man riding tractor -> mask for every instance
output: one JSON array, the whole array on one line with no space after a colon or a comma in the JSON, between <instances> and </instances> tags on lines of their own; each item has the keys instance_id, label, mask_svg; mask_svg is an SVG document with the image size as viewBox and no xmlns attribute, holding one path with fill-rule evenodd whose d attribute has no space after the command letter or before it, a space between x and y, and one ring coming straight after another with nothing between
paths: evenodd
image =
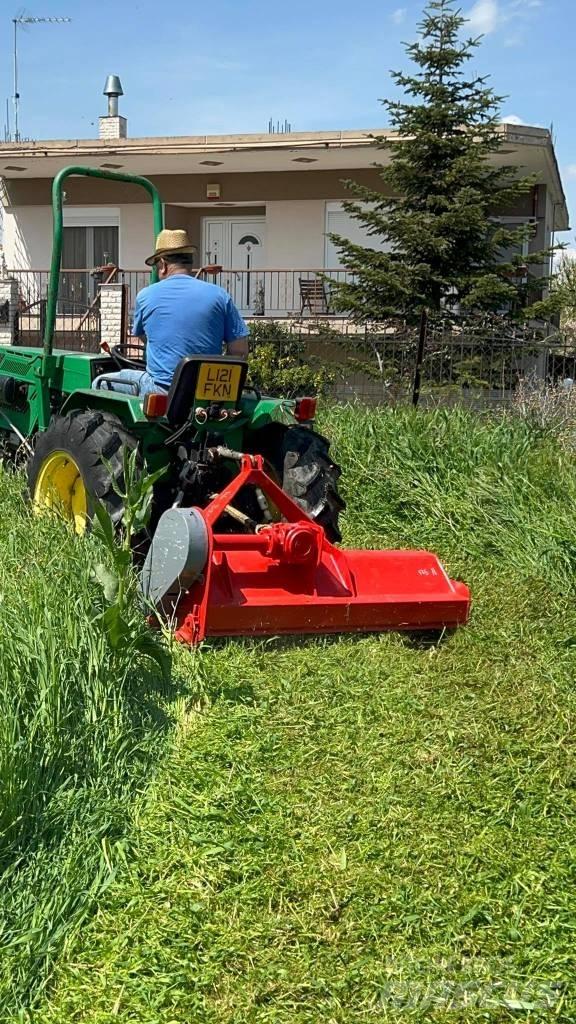
<instances>
[{"instance_id":1,"label":"man riding tractor","mask_svg":"<svg viewBox=\"0 0 576 1024\"><path fill-rule=\"evenodd\" d=\"M159 281L140 290L136 299L132 335L146 346L146 369L125 369L98 375L91 386L141 396L156 392L168 393L176 367L185 356L195 355L220 356L225 345L227 354L244 360L248 354L248 328L227 292L222 288L192 276L193 250L186 231L166 229L157 236L155 252L145 261L147 265L157 267Z\"/></svg>"}]
</instances>

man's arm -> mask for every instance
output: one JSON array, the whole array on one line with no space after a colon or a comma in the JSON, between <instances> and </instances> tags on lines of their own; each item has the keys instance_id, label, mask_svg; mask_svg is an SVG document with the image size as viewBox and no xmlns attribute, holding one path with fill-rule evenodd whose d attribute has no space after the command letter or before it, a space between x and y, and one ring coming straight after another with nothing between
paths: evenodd
<instances>
[{"instance_id":1,"label":"man's arm","mask_svg":"<svg viewBox=\"0 0 576 1024\"><path fill-rule=\"evenodd\" d=\"M244 359L248 357L249 351L248 342L249 330L231 298L228 296L226 304L224 341L226 345L226 354Z\"/></svg>"},{"instance_id":2,"label":"man's arm","mask_svg":"<svg viewBox=\"0 0 576 1024\"><path fill-rule=\"evenodd\" d=\"M142 309L140 299L140 294L138 294L135 301L132 329L131 333L133 337L145 343L145 334L143 322Z\"/></svg>"},{"instance_id":3,"label":"man's arm","mask_svg":"<svg viewBox=\"0 0 576 1024\"><path fill-rule=\"evenodd\" d=\"M232 356L236 356L242 359L246 359L249 353L249 349L247 337L242 337L226 343L226 353Z\"/></svg>"},{"instance_id":4,"label":"man's arm","mask_svg":"<svg viewBox=\"0 0 576 1024\"><path fill-rule=\"evenodd\" d=\"M131 335L135 342L140 342L140 351L136 345L131 351L129 350L128 355L137 356L142 356L142 353L145 353L147 341L143 323L143 314L141 305L138 294L135 303Z\"/></svg>"}]
</instances>

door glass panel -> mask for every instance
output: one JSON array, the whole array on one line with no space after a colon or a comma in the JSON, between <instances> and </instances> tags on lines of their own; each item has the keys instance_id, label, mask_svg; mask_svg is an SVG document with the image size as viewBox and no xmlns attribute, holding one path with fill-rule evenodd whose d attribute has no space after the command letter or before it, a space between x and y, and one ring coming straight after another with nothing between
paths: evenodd
<instances>
[{"instance_id":1,"label":"door glass panel","mask_svg":"<svg viewBox=\"0 0 576 1024\"><path fill-rule=\"evenodd\" d=\"M86 305L88 292L88 274L66 273L66 271L85 270L87 266L87 227L63 227L62 268L60 283L58 312L62 314L73 314L76 308Z\"/></svg>"},{"instance_id":2,"label":"door glass panel","mask_svg":"<svg viewBox=\"0 0 576 1024\"><path fill-rule=\"evenodd\" d=\"M246 222L239 221L231 224L232 238L233 266L237 273L235 300L240 310L245 313L263 314L265 310L265 275L260 272L264 267L264 225L258 221Z\"/></svg>"},{"instance_id":3,"label":"door glass panel","mask_svg":"<svg viewBox=\"0 0 576 1024\"><path fill-rule=\"evenodd\" d=\"M93 258L95 268L110 262L118 265L118 226L110 226L104 227L100 226L93 229L94 233Z\"/></svg>"}]
</instances>

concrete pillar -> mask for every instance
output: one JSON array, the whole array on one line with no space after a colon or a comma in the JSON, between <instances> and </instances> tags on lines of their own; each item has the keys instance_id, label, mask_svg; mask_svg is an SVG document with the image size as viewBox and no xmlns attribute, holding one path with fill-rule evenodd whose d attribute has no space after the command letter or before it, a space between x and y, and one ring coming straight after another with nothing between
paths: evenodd
<instances>
[{"instance_id":1,"label":"concrete pillar","mask_svg":"<svg viewBox=\"0 0 576 1024\"><path fill-rule=\"evenodd\" d=\"M19 288L17 280L7 277L0 277L0 345L13 345L15 341L15 332L18 307Z\"/></svg>"},{"instance_id":2,"label":"concrete pillar","mask_svg":"<svg viewBox=\"0 0 576 1024\"><path fill-rule=\"evenodd\" d=\"M125 317L125 286L120 283L100 284L100 322L101 343L110 345L110 347L121 344L125 341L126 328Z\"/></svg>"}]
</instances>

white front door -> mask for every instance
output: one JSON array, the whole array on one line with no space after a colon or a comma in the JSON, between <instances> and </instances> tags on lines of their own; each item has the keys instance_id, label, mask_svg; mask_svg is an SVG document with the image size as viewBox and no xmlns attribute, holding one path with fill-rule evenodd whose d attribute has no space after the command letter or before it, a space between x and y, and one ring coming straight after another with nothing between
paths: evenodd
<instances>
[{"instance_id":1,"label":"white front door","mask_svg":"<svg viewBox=\"0 0 576 1024\"><path fill-rule=\"evenodd\" d=\"M232 258L232 269L241 273L236 275L236 301L239 308L245 312L264 313L264 275L257 272L265 269L264 236L265 224L264 220L247 222L232 222L231 226Z\"/></svg>"},{"instance_id":2,"label":"white front door","mask_svg":"<svg viewBox=\"0 0 576 1024\"><path fill-rule=\"evenodd\" d=\"M238 308L244 313L264 313L264 274L259 272L265 270L265 218L205 218L204 223L204 262L220 264L224 269L221 279L223 287L228 290Z\"/></svg>"},{"instance_id":3,"label":"white front door","mask_svg":"<svg viewBox=\"0 0 576 1024\"><path fill-rule=\"evenodd\" d=\"M226 235L226 221L218 219L212 220L205 219L204 224L204 251L201 263L203 265L215 264L228 268L230 259Z\"/></svg>"}]
</instances>

